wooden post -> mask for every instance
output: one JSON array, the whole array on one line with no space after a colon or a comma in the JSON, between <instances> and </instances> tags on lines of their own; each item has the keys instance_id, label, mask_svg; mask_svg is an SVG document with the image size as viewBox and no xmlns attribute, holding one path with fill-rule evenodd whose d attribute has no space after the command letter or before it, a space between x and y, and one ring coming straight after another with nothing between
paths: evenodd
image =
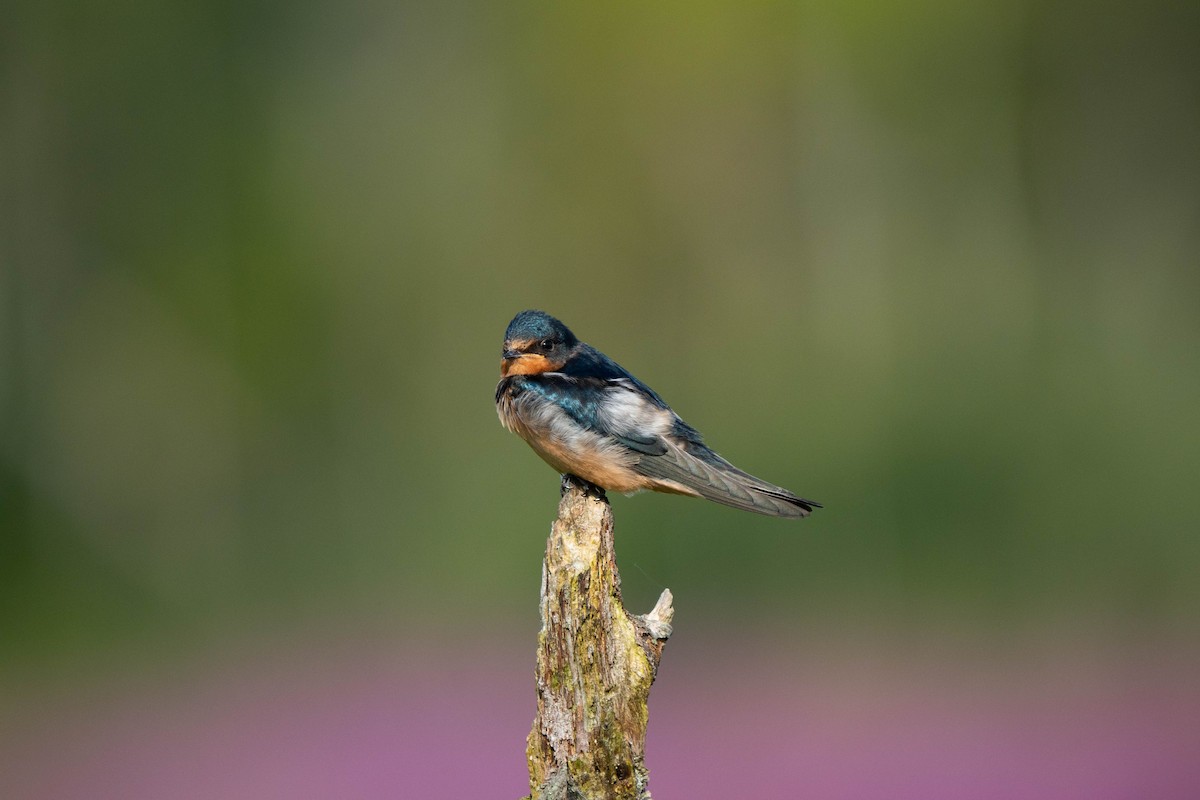
<instances>
[{"instance_id":1,"label":"wooden post","mask_svg":"<svg viewBox=\"0 0 1200 800\"><path fill-rule=\"evenodd\" d=\"M671 626L673 613L671 592L665 589L653 610L647 615L632 616L623 607L613 545L613 516L603 490L572 476L564 476L557 520L553 524L543 564L540 607L542 626L538 639L536 680L537 713L528 741L527 754L532 800L650 800L645 755L648 697Z\"/></svg>"}]
</instances>

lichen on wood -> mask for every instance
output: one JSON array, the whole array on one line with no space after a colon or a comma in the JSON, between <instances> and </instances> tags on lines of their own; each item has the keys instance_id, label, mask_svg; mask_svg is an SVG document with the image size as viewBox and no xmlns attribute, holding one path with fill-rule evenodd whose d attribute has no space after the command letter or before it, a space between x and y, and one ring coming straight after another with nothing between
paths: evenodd
<instances>
[{"instance_id":1,"label":"lichen on wood","mask_svg":"<svg viewBox=\"0 0 1200 800\"><path fill-rule=\"evenodd\" d=\"M613 544L613 516L603 490L572 476L564 476L558 515L548 540L542 574L541 601L542 628L539 634L536 673L537 713L528 741L527 754L532 800L650 800L645 754L648 697L671 626L673 611L671 593L666 589L649 615L631 616L623 606Z\"/></svg>"}]
</instances>

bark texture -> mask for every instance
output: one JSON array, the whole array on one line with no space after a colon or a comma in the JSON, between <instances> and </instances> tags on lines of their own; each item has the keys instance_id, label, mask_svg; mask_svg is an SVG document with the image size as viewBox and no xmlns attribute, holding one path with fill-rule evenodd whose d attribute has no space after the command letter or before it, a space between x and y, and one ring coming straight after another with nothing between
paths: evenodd
<instances>
[{"instance_id":1,"label":"bark texture","mask_svg":"<svg viewBox=\"0 0 1200 800\"><path fill-rule=\"evenodd\" d=\"M549 537L543 567L540 605L542 622L537 653L537 715L528 739L527 753L532 800L650 800L645 754L648 696L674 616L671 593L665 589L654 609L647 615L632 616L623 607L614 552L612 511L603 491L580 479L565 475L558 515Z\"/></svg>"}]
</instances>

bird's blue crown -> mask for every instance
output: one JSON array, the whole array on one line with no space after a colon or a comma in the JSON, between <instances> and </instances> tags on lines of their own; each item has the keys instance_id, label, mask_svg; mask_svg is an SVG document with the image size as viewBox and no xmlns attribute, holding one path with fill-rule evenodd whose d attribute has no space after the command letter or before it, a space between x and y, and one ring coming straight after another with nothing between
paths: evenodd
<instances>
[{"instance_id":1,"label":"bird's blue crown","mask_svg":"<svg viewBox=\"0 0 1200 800\"><path fill-rule=\"evenodd\" d=\"M573 333L560 321L547 313L537 310L526 310L517 314L510 323L506 331L505 337L508 341L531 340L548 338L561 340L569 346L574 344L577 340Z\"/></svg>"}]
</instances>

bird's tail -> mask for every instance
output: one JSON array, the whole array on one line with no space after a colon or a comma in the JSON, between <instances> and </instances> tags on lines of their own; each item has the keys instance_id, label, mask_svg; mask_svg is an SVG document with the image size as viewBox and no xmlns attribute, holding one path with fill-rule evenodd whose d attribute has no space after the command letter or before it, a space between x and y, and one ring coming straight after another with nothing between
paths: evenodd
<instances>
[{"instance_id":1,"label":"bird's tail","mask_svg":"<svg viewBox=\"0 0 1200 800\"><path fill-rule=\"evenodd\" d=\"M704 498L739 509L776 517L800 518L808 516L814 508L822 507L820 503L802 498L785 489L766 482L735 468L731 470L716 468L713 472L713 478L709 482L692 487Z\"/></svg>"},{"instance_id":2,"label":"bird's tail","mask_svg":"<svg viewBox=\"0 0 1200 800\"><path fill-rule=\"evenodd\" d=\"M799 518L808 516L814 508L822 507L817 502L801 498L786 489L769 483L739 469L702 444L693 442L684 447L673 447L662 457L642 459L637 467L643 474L671 481L675 485L681 484L689 489L689 493L735 508L776 517ZM678 491L665 485L662 490Z\"/></svg>"}]
</instances>

